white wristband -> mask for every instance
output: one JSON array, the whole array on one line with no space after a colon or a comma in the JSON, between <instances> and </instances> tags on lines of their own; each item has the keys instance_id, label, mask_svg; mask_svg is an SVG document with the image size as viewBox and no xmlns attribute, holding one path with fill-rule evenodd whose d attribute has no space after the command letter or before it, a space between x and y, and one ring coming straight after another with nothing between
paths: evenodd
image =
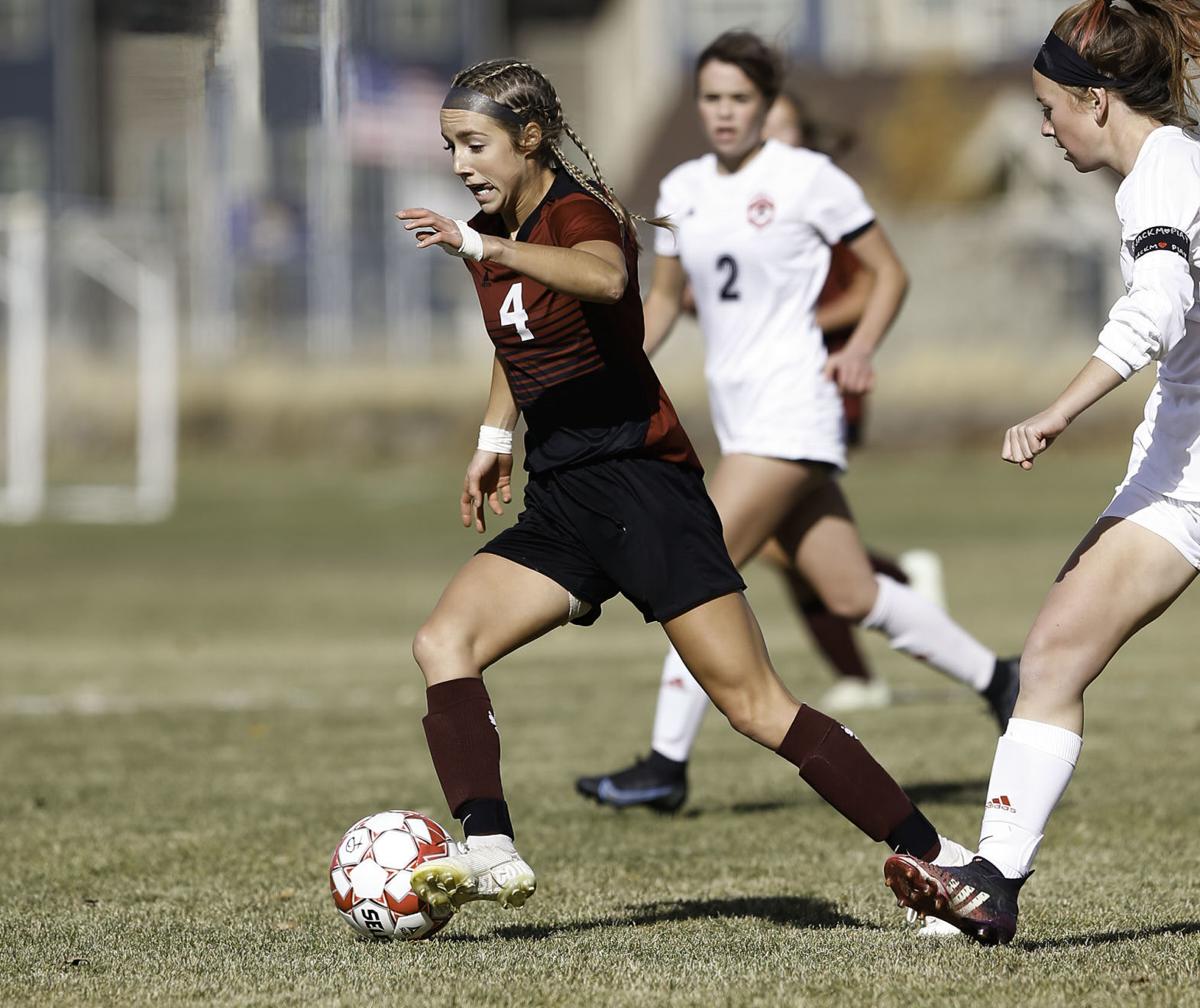
<instances>
[{"instance_id":1,"label":"white wristband","mask_svg":"<svg viewBox=\"0 0 1200 1008\"><path fill-rule=\"evenodd\" d=\"M483 425L480 428L477 450L502 454L513 454L513 431L501 428Z\"/></svg>"},{"instance_id":2,"label":"white wristband","mask_svg":"<svg viewBox=\"0 0 1200 1008\"><path fill-rule=\"evenodd\" d=\"M454 221L462 237L462 243L455 255L478 262L482 261L484 256L484 248L482 236L466 222L458 219Z\"/></svg>"}]
</instances>

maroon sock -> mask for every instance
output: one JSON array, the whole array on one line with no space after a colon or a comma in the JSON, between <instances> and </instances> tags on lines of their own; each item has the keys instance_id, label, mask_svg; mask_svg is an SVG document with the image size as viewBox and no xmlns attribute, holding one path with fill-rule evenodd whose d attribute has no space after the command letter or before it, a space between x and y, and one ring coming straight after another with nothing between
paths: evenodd
<instances>
[{"instance_id":1,"label":"maroon sock","mask_svg":"<svg viewBox=\"0 0 1200 1008\"><path fill-rule=\"evenodd\" d=\"M869 558L874 572L885 576L905 585L909 584L909 579L896 561L879 553L869 552Z\"/></svg>"},{"instance_id":2,"label":"maroon sock","mask_svg":"<svg viewBox=\"0 0 1200 1008\"><path fill-rule=\"evenodd\" d=\"M504 800L500 771L500 742L490 699L483 681L477 678L462 678L436 684L427 689L428 712L423 722L431 757L449 807L456 817L463 803L476 799Z\"/></svg>"},{"instance_id":3,"label":"maroon sock","mask_svg":"<svg viewBox=\"0 0 1200 1008\"><path fill-rule=\"evenodd\" d=\"M799 768L800 775L822 798L874 840L887 842L894 850L922 857L935 856L940 846L937 833L890 775L878 764L859 740L840 723L806 705L802 705L777 752Z\"/></svg>"},{"instance_id":4,"label":"maroon sock","mask_svg":"<svg viewBox=\"0 0 1200 1008\"><path fill-rule=\"evenodd\" d=\"M808 607L802 612L815 644L840 677L870 681L871 674L859 649L850 624L823 607L819 608Z\"/></svg>"}]
</instances>

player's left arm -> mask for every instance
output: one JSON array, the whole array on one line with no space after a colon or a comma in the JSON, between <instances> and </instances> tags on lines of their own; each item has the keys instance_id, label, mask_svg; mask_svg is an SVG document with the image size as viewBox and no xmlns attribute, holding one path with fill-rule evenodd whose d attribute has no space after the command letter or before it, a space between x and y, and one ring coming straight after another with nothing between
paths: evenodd
<instances>
[{"instance_id":1,"label":"player's left arm","mask_svg":"<svg viewBox=\"0 0 1200 1008\"><path fill-rule=\"evenodd\" d=\"M862 393L869 391L875 382L872 357L898 314L908 289L908 274L881 226L877 222L847 244L863 265L864 271L870 275L872 285L853 333L844 347L830 356L826 366L826 374L837 383L843 392Z\"/></svg>"},{"instance_id":2,"label":"player's left arm","mask_svg":"<svg viewBox=\"0 0 1200 1008\"><path fill-rule=\"evenodd\" d=\"M854 326L861 320L875 283L875 276L870 271L860 268L855 271L842 291L817 307L815 317L816 323L823 333L838 332Z\"/></svg>"},{"instance_id":3,"label":"player's left arm","mask_svg":"<svg viewBox=\"0 0 1200 1008\"><path fill-rule=\"evenodd\" d=\"M512 451L498 451L480 447L475 451L467 467L460 497L460 515L464 528L473 525L480 534L486 531L484 508L485 501L495 515L503 516L503 506L512 501L511 482L513 459ZM512 433L521 415L500 357L497 353L494 357L488 401L483 418L483 427Z\"/></svg>"},{"instance_id":4,"label":"player's left arm","mask_svg":"<svg viewBox=\"0 0 1200 1008\"><path fill-rule=\"evenodd\" d=\"M624 294L628 280L625 254L617 244L603 240L588 240L564 247L519 242L495 236L475 234L482 240L482 262L495 262L521 274L555 292L584 301L611 304L618 302ZM400 211L396 216L403 221L406 230L415 231L418 248L440 247L449 254L460 255L464 252L463 235L455 221L428 210L417 208Z\"/></svg>"}]
</instances>

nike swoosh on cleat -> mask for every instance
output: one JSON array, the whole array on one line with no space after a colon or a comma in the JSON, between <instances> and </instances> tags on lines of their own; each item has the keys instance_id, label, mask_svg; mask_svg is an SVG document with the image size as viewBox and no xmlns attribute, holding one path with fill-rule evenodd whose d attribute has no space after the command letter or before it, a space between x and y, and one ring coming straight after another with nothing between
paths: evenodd
<instances>
[{"instance_id":1,"label":"nike swoosh on cleat","mask_svg":"<svg viewBox=\"0 0 1200 1008\"><path fill-rule=\"evenodd\" d=\"M614 785L610 778L605 778L599 782L597 794L600 799L614 804L637 804L651 801L668 796L674 788L670 785L649 788L633 789L624 789Z\"/></svg>"}]
</instances>

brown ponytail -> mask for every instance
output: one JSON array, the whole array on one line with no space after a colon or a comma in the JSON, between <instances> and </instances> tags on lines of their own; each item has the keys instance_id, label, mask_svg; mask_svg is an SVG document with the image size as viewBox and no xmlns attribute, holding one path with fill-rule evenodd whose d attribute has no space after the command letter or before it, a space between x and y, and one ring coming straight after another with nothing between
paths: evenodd
<instances>
[{"instance_id":1,"label":"brown ponytail","mask_svg":"<svg viewBox=\"0 0 1200 1008\"><path fill-rule=\"evenodd\" d=\"M1131 109L1164 124L1186 127L1196 126L1200 94L1197 89L1197 59L1200 55L1200 7L1192 0L1087 0L1069 7L1057 20L1052 30L1097 69L1109 76L1132 83L1113 87ZM1086 89L1068 88L1082 96Z\"/></svg>"},{"instance_id":2,"label":"brown ponytail","mask_svg":"<svg viewBox=\"0 0 1200 1008\"><path fill-rule=\"evenodd\" d=\"M635 233L635 221L643 221L656 226L668 226L664 220L646 218L628 211L605 179L595 158L576 132L565 120L561 103L553 86L543 73L528 63L503 59L482 62L461 71L453 78L452 86L469 88L481 93L516 113L522 124L537 123L542 132L542 144L536 155L545 166L563 170L583 188L602 202L616 217L623 233ZM584 156L593 172L591 177L563 154L560 143L564 133ZM521 147L523 126L501 122L516 148Z\"/></svg>"}]
</instances>

